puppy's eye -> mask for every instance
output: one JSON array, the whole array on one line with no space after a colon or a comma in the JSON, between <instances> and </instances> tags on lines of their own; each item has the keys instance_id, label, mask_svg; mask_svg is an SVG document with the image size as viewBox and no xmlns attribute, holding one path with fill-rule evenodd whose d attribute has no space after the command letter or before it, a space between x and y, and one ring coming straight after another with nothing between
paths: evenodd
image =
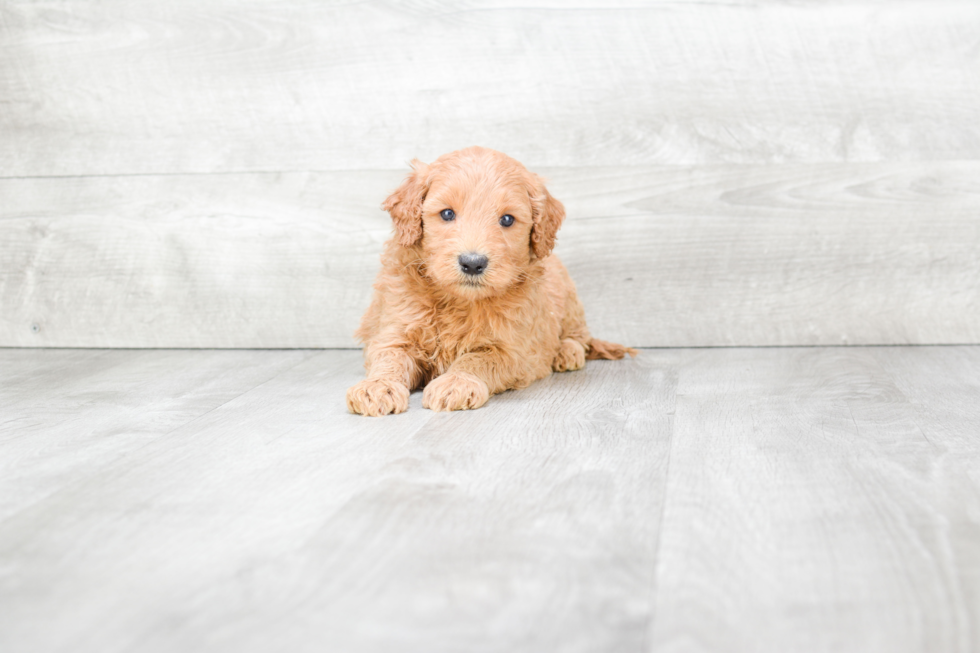
<instances>
[{"instance_id":1,"label":"puppy's eye","mask_svg":"<svg viewBox=\"0 0 980 653\"><path fill-rule=\"evenodd\" d=\"M499 222L501 226L508 227L514 224L515 218L509 214L505 214L500 218Z\"/></svg>"},{"instance_id":2,"label":"puppy's eye","mask_svg":"<svg viewBox=\"0 0 980 653\"><path fill-rule=\"evenodd\" d=\"M441 218L445 221L452 221L456 218L455 212L451 209L443 209L440 214Z\"/></svg>"}]
</instances>

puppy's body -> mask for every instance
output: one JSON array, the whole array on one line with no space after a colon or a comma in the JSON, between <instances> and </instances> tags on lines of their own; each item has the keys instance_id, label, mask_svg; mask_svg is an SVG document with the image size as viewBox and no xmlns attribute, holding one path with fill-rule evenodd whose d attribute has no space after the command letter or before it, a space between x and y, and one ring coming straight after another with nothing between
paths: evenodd
<instances>
[{"instance_id":1,"label":"puppy's body","mask_svg":"<svg viewBox=\"0 0 980 653\"><path fill-rule=\"evenodd\" d=\"M414 162L415 173L384 203L395 223L396 237L386 244L371 306L365 314L356 335L365 345L365 365L369 377L348 391L347 401L350 411L367 415L380 415L407 410L409 391L424 386L423 406L439 411L478 408L493 394L523 387L553 372L580 369L588 358L620 358L631 349L591 339L574 285L561 261L550 253L564 214L563 206L548 194L541 180L505 155L482 148L470 148L444 156L428 166ZM465 256L480 257L480 267L467 268Z\"/></svg>"}]
</instances>

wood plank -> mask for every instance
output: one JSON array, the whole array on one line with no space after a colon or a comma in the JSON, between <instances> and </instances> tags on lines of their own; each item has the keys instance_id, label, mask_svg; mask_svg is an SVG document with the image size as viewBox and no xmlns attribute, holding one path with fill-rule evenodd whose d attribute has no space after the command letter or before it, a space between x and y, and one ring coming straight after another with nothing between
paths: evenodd
<instances>
[{"instance_id":1,"label":"wood plank","mask_svg":"<svg viewBox=\"0 0 980 653\"><path fill-rule=\"evenodd\" d=\"M579 168L540 169L569 212L556 249L573 273L595 335L637 346L673 346L980 343L980 162L819 164L818 165ZM0 344L7 346L201 347L352 347L352 334L368 301L382 243L390 235L390 220L377 206L404 174L393 171L151 176L0 180Z\"/></svg>"},{"instance_id":2,"label":"wood plank","mask_svg":"<svg viewBox=\"0 0 980 653\"><path fill-rule=\"evenodd\" d=\"M311 356L310 352L298 351L278 352L78 350L5 350L1 351L3 416L0 421L0 521L69 489L82 476L97 476L121 459L259 385ZM28 356L35 361L35 374L16 371L18 363Z\"/></svg>"},{"instance_id":3,"label":"wood plank","mask_svg":"<svg viewBox=\"0 0 980 653\"><path fill-rule=\"evenodd\" d=\"M60 351L31 348L33 349L0 349L0 358L3 362L2 377L4 382L0 387L0 405L9 406L26 401L38 400L46 395L39 391L77 379L82 379L101 364L100 360L109 356L110 350L79 349Z\"/></svg>"},{"instance_id":4,"label":"wood plank","mask_svg":"<svg viewBox=\"0 0 980 653\"><path fill-rule=\"evenodd\" d=\"M560 250L584 298L592 332L644 347L980 343L980 220L980 168L971 163L814 165L808 166L690 168L686 170L610 170L607 175L579 176L564 188L577 216L596 215L604 204L610 210L588 226L572 223L562 233ZM590 195L586 206L576 207L575 196Z\"/></svg>"},{"instance_id":5,"label":"wood plank","mask_svg":"<svg viewBox=\"0 0 980 653\"><path fill-rule=\"evenodd\" d=\"M0 176L15 176L397 168L414 156L426 158L476 143L505 151L533 166L975 159L980 155L980 75L975 46L980 10L976 2L726 2L576 3L504 2L399 2L315 3L299 1L180 0L162 3L28 1L6 1L0 11Z\"/></svg>"},{"instance_id":6,"label":"wood plank","mask_svg":"<svg viewBox=\"0 0 980 653\"><path fill-rule=\"evenodd\" d=\"M388 191L399 183L402 173L360 173L129 177L14 180L0 181L1 193L12 198L0 211L0 295L4 314L2 342L16 346L181 347L289 347L354 346L353 331L368 302L383 240L388 237L389 221L378 207Z\"/></svg>"},{"instance_id":7,"label":"wood plank","mask_svg":"<svg viewBox=\"0 0 980 653\"><path fill-rule=\"evenodd\" d=\"M657 566L657 599L650 651L971 651L980 646L978 602L980 486L976 421L959 420L947 426L943 417L914 408L908 395L935 411L978 413L978 348L901 349L849 349L710 350L683 367L679 380L666 501ZM969 378L969 387L944 396L945 378Z\"/></svg>"},{"instance_id":8,"label":"wood plank","mask_svg":"<svg viewBox=\"0 0 980 653\"><path fill-rule=\"evenodd\" d=\"M976 508L980 491L980 405L980 383L974 371L980 368L980 350L956 347L936 350L903 350L899 356L886 349L871 352L873 359L891 377L895 389L906 398L908 408L905 416L932 445L936 455L931 468L919 467L948 489L938 495L938 506L946 515L967 511L968 519L949 519L941 532L929 543L930 547L942 546L946 554L937 560L936 573L949 590L947 621L959 636L951 639L951 650L969 651L980 648L980 515ZM920 371L927 365L943 371L923 379Z\"/></svg>"},{"instance_id":9,"label":"wood plank","mask_svg":"<svg viewBox=\"0 0 980 653\"><path fill-rule=\"evenodd\" d=\"M417 392L406 414L375 420L345 413L344 389L361 375L359 351L320 352L258 386L173 430L155 429L142 443L73 470L73 482L0 523L0 612L0 648L7 650L237 650L414 650L441 651L640 650L649 625L653 564L678 354L658 351L633 362L591 361L584 371L555 376L526 390L497 396L481 410L445 415L422 410ZM158 367L170 352L118 352ZM49 433L72 447L76 432L59 428ZM121 421L139 419L105 401ZM218 352L246 359L255 352Z\"/></svg>"}]
</instances>

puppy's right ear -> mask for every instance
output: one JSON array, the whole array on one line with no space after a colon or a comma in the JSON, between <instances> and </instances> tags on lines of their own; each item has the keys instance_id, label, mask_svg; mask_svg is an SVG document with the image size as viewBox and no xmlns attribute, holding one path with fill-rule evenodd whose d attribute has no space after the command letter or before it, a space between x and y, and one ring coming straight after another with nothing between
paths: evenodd
<instances>
[{"instance_id":1,"label":"puppy's right ear","mask_svg":"<svg viewBox=\"0 0 980 653\"><path fill-rule=\"evenodd\" d=\"M428 165L416 159L411 161L413 171L406 179L382 204L382 208L390 213L399 242L403 247L410 247L418 243L422 237L422 205L428 190Z\"/></svg>"}]
</instances>

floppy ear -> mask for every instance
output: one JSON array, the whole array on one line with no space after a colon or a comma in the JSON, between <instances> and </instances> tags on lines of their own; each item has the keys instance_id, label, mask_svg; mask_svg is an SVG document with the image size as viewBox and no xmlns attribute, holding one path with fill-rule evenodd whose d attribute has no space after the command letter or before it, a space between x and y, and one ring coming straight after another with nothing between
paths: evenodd
<instances>
[{"instance_id":1,"label":"floppy ear","mask_svg":"<svg viewBox=\"0 0 980 653\"><path fill-rule=\"evenodd\" d=\"M549 255L555 244L557 232L565 217L565 211L562 203L551 196L540 177L532 174L533 184L530 194L533 226L531 233L531 247L536 258L543 258Z\"/></svg>"},{"instance_id":2,"label":"floppy ear","mask_svg":"<svg viewBox=\"0 0 980 653\"><path fill-rule=\"evenodd\" d=\"M427 175L429 167L424 163L416 159L411 161L413 171L405 180L382 204L382 208L390 213L399 243L405 247L410 247L418 243L422 236L422 205L428 189Z\"/></svg>"}]
</instances>

